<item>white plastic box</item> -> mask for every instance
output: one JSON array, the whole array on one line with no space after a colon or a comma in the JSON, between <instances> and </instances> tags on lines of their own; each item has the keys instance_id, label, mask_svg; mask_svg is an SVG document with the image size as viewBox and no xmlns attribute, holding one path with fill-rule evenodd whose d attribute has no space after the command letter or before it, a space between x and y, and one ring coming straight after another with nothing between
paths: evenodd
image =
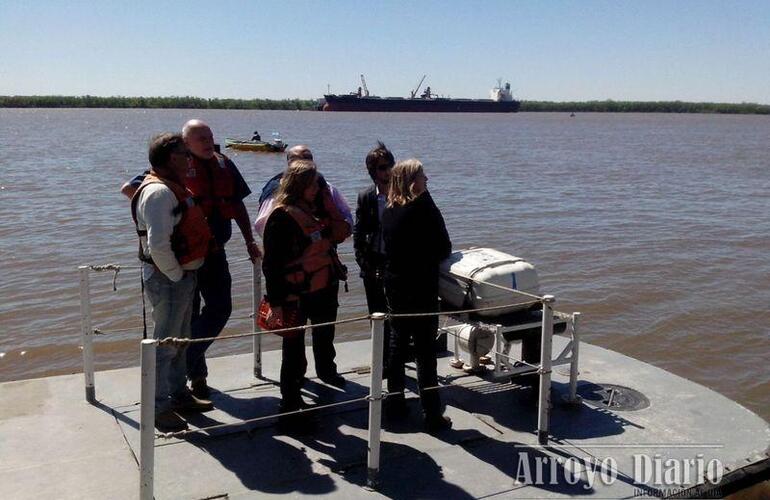
<instances>
[{"instance_id":1,"label":"white plastic box","mask_svg":"<svg viewBox=\"0 0 770 500\"><path fill-rule=\"evenodd\" d=\"M439 294L443 301L456 308L464 309L511 305L500 309L478 312L480 316L492 317L528 308L534 298L486 284L490 283L540 296L538 276L534 266L520 258L489 248L472 248L453 252L441 265L439 281Z\"/></svg>"}]
</instances>

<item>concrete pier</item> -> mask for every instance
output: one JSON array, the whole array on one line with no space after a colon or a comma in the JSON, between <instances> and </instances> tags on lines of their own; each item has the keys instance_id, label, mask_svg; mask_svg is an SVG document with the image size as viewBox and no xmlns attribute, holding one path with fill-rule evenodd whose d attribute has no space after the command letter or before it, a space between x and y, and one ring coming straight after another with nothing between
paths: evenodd
<instances>
[{"instance_id":1,"label":"concrete pier","mask_svg":"<svg viewBox=\"0 0 770 500\"><path fill-rule=\"evenodd\" d=\"M573 496L612 498L669 494L698 482L698 464L720 464L725 473L767 460L770 431L767 422L736 403L707 388L620 354L582 343L578 392L586 397L579 406L563 406L559 403L568 390L569 365L555 368L549 446L537 445L537 394L514 383L498 383L448 367L448 357L439 359L441 383L454 385L440 390L455 427L432 436L422 432L419 401L409 393L410 417L395 424L384 417L378 491L367 490L367 403L363 402L318 411L318 431L304 435L281 435L273 419L155 442L155 498L253 498L277 495L297 496L325 494L343 498L379 497L412 498L535 498ZM96 373L97 403L84 402L82 374L0 383L0 498L137 498L139 494L139 369L131 368ZM278 413L280 352L265 352L262 361L265 380L254 379L252 354L211 359L210 369L215 411L186 416L192 429ZM359 398L369 394L370 341L337 344L337 362L349 383L343 391L315 380L311 351L304 393L307 403L320 404ZM554 351L566 340L556 337Z\"/></svg>"}]
</instances>

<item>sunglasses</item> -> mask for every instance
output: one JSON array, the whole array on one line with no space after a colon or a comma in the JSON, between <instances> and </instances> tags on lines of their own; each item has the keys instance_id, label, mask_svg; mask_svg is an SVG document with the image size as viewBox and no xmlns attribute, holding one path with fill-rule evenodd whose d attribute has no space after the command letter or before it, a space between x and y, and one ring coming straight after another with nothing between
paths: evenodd
<instances>
[{"instance_id":1,"label":"sunglasses","mask_svg":"<svg viewBox=\"0 0 770 500\"><path fill-rule=\"evenodd\" d=\"M389 170L393 168L393 165L391 164L381 164L377 166L377 170L380 171L384 171Z\"/></svg>"}]
</instances>

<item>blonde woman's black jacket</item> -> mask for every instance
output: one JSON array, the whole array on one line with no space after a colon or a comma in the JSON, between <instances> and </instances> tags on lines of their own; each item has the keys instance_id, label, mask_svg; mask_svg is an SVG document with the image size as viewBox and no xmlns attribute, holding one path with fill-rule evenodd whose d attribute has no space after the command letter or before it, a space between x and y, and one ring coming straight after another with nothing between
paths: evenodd
<instances>
[{"instance_id":1,"label":"blonde woman's black jacket","mask_svg":"<svg viewBox=\"0 0 770 500\"><path fill-rule=\"evenodd\" d=\"M452 247L442 215L427 190L411 202L403 206L387 207L383 214L382 224L386 255L385 278L386 286L392 289L408 291L410 295L432 301L437 299L439 268L440 263L450 255Z\"/></svg>"}]
</instances>

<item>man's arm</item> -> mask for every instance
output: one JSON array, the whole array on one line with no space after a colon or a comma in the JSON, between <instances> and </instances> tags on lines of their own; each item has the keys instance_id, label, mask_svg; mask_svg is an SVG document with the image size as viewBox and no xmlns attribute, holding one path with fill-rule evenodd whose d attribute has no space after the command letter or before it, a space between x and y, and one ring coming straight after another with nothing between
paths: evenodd
<instances>
[{"instance_id":1,"label":"man's arm","mask_svg":"<svg viewBox=\"0 0 770 500\"><path fill-rule=\"evenodd\" d=\"M262 201L257 217L254 223L254 231L264 240L264 232L267 221L274 208L275 202L274 197L270 196Z\"/></svg>"},{"instance_id":2,"label":"man's arm","mask_svg":"<svg viewBox=\"0 0 770 500\"><path fill-rule=\"evenodd\" d=\"M235 220L245 241L250 260L254 262L261 257L261 253L254 239L249 216L243 201L251 192L248 186L232 160L223 155L233 174L234 178L234 190L239 201L234 203L235 213Z\"/></svg>"},{"instance_id":3,"label":"man's arm","mask_svg":"<svg viewBox=\"0 0 770 500\"><path fill-rule=\"evenodd\" d=\"M258 246L255 241L253 235L249 216L246 208L243 202L241 201L235 205L235 220L240 230L245 241L250 260L254 262L262 256Z\"/></svg>"},{"instance_id":4,"label":"man's arm","mask_svg":"<svg viewBox=\"0 0 770 500\"><path fill-rule=\"evenodd\" d=\"M153 185L143 189L141 202L137 207L137 218L145 223L147 231L147 244L150 255L156 267L172 281L177 282L183 277L183 271L172 249L171 242L171 236L173 232L175 219L172 214L177 204L176 196L167 188L159 185L157 187Z\"/></svg>"},{"instance_id":5,"label":"man's arm","mask_svg":"<svg viewBox=\"0 0 770 500\"><path fill-rule=\"evenodd\" d=\"M142 183L145 177L150 171L145 171L144 173L136 176L131 179L122 185L120 189L121 194L125 196L131 200L138 189Z\"/></svg>"},{"instance_id":6,"label":"man's arm","mask_svg":"<svg viewBox=\"0 0 770 500\"><path fill-rule=\"evenodd\" d=\"M347 201L342 193L331 184L328 184L329 188L331 192L334 203L338 210L341 215L350 226L352 232L354 225L353 220L353 216L351 210Z\"/></svg>"},{"instance_id":7,"label":"man's arm","mask_svg":"<svg viewBox=\"0 0 770 500\"><path fill-rule=\"evenodd\" d=\"M332 191L328 185L321 191L320 195L322 198L324 209L329 217L330 224L328 229L329 231L328 235L332 242L336 244L342 243L346 239L352 234L353 225L348 222L340 211L333 199Z\"/></svg>"}]
</instances>

